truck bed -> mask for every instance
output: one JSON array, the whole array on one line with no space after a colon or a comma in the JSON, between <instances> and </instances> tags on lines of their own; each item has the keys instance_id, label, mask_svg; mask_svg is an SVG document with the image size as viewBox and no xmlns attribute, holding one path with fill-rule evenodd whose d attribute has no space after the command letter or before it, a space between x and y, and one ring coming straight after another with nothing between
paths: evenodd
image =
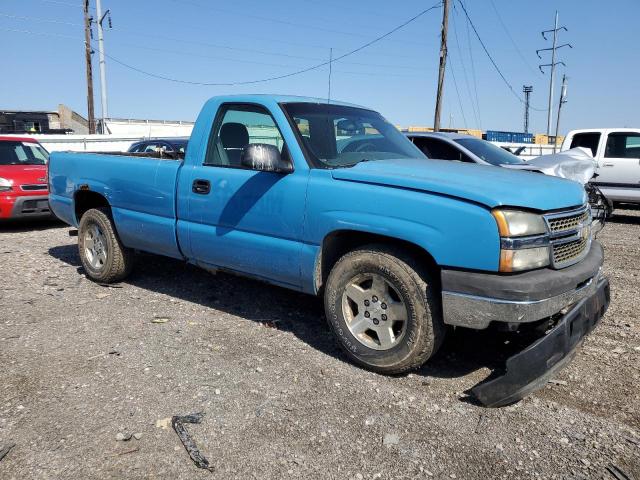
<instances>
[{"instance_id":1,"label":"truck bed","mask_svg":"<svg viewBox=\"0 0 640 480\"><path fill-rule=\"evenodd\" d=\"M50 159L49 170L51 188L50 201L58 216L67 223L78 226L79 219L74 208L73 195L88 195L93 192L103 195L110 203L114 219L120 228L119 234L125 246L150 252L178 258L182 257L179 250L175 232L176 212L176 187L178 172L182 165L182 161L154 156L145 155L53 152Z\"/></svg>"}]
</instances>

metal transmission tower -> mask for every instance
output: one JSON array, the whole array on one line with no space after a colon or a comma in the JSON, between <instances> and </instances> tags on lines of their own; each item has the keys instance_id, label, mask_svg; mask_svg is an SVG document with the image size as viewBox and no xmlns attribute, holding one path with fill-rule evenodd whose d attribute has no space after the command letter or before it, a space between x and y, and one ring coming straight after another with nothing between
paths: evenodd
<instances>
[{"instance_id":1,"label":"metal transmission tower","mask_svg":"<svg viewBox=\"0 0 640 480\"><path fill-rule=\"evenodd\" d=\"M556 61L556 50L566 46L573 48L571 44L567 43L558 46L557 43L558 32L562 30L569 31L565 26L558 27L558 11L555 11L555 17L554 28L552 29L541 32L544 39L548 41L546 34L551 33L553 34L552 47L541 49L536 51L536 53L541 60L540 52L545 51L551 51L552 53L551 63L547 64L539 65L539 69L544 73L543 67L550 67L550 80L548 106L547 131L546 132L547 136L551 133L552 113L553 92L555 73L555 66L559 64L566 66L562 61Z\"/></svg>"},{"instance_id":2,"label":"metal transmission tower","mask_svg":"<svg viewBox=\"0 0 640 480\"><path fill-rule=\"evenodd\" d=\"M529 117L530 99L530 95L533 91L533 87L524 85L523 88L523 92L525 96L525 100L524 123L524 133L528 133L529 127Z\"/></svg>"}]
</instances>

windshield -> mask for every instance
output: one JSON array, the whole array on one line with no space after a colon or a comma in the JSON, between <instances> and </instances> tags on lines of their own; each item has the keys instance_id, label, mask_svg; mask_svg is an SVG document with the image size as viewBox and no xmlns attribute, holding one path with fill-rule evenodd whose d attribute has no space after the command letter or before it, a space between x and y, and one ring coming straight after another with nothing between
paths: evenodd
<instances>
[{"instance_id":1,"label":"windshield","mask_svg":"<svg viewBox=\"0 0 640 480\"><path fill-rule=\"evenodd\" d=\"M360 108L327 104L301 103L289 103L281 105L295 125L307 151L317 165L325 168L348 167L363 161L404 158L425 158L424 154L393 126L378 113Z\"/></svg>"},{"instance_id":2,"label":"windshield","mask_svg":"<svg viewBox=\"0 0 640 480\"><path fill-rule=\"evenodd\" d=\"M0 141L0 165L45 165L48 160L48 152L38 144L33 142L11 141Z\"/></svg>"},{"instance_id":3,"label":"windshield","mask_svg":"<svg viewBox=\"0 0 640 480\"><path fill-rule=\"evenodd\" d=\"M453 140L483 160L493 165L518 164L526 163L525 161L513 154L487 141L476 138L466 138Z\"/></svg>"}]
</instances>

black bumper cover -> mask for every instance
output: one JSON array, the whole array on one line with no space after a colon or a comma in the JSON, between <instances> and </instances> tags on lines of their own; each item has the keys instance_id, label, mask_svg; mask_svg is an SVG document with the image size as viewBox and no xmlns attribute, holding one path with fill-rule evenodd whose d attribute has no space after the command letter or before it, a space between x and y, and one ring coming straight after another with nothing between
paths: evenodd
<instances>
[{"instance_id":1,"label":"black bumper cover","mask_svg":"<svg viewBox=\"0 0 640 480\"><path fill-rule=\"evenodd\" d=\"M497 377L490 377L472 388L470 393L486 407L499 407L514 403L530 393L544 386L551 377L571 360L584 337L590 333L607 310L610 300L610 291L608 279L600 279L595 293L579 302L559 320L550 332L507 360L505 373Z\"/></svg>"}]
</instances>

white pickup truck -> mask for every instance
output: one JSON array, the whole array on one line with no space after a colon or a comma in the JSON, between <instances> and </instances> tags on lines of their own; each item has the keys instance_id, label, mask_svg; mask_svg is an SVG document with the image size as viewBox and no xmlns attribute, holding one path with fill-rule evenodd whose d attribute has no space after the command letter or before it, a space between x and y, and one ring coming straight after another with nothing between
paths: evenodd
<instances>
[{"instance_id":1,"label":"white pickup truck","mask_svg":"<svg viewBox=\"0 0 640 480\"><path fill-rule=\"evenodd\" d=\"M577 147L589 148L598 165L596 172L598 176L594 182L608 199L614 202L633 203L640 204L640 129L624 128L599 128L595 129L584 129L570 131L565 138L561 148L562 151Z\"/></svg>"}]
</instances>

